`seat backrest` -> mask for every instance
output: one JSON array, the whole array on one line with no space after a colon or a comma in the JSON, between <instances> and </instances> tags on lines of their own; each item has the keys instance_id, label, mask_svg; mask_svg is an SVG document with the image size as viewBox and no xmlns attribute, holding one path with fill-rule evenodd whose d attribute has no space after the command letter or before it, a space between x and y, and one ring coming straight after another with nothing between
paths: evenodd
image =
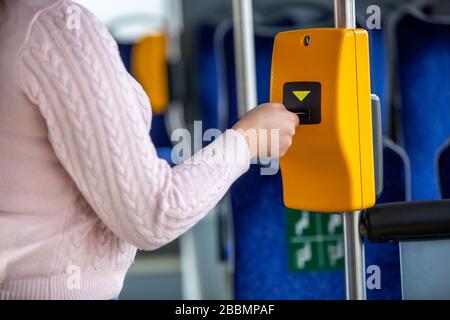
<instances>
[{"instance_id":1,"label":"seat backrest","mask_svg":"<svg viewBox=\"0 0 450 320\"><path fill-rule=\"evenodd\" d=\"M450 23L433 22L420 13L414 14L407 13L398 21L396 29L399 77L401 97L401 114L403 145L411 160L412 184L412 199L417 200L430 200L439 198L438 184L436 172L436 155L439 149L450 136L450 110L449 106L450 96L450 77L446 71L450 69Z\"/></svg>"},{"instance_id":2,"label":"seat backrest","mask_svg":"<svg viewBox=\"0 0 450 320\"><path fill-rule=\"evenodd\" d=\"M197 84L199 100L199 112L201 116L203 126L203 130L214 128L225 130L228 124L228 113L227 108L219 105L219 103L224 103L224 99L219 97L218 86L219 88L219 67L217 63L217 50L215 50L215 36L217 27L216 23L208 22L199 26L197 33L197 56L196 63L198 67L198 79Z\"/></svg>"},{"instance_id":3,"label":"seat backrest","mask_svg":"<svg viewBox=\"0 0 450 320\"><path fill-rule=\"evenodd\" d=\"M442 146L450 136L450 112L449 103L450 81L447 70L450 70L450 20L427 16L417 8L409 8L397 18L395 27L398 73L401 101L401 129L403 144L409 156L411 164L412 186L412 200L430 200L440 198L439 190L436 158ZM401 243L401 249L403 297L407 299L450 299L450 281L447 275L450 268L450 240L442 241ZM425 275L423 270L433 270Z\"/></svg>"},{"instance_id":4,"label":"seat backrest","mask_svg":"<svg viewBox=\"0 0 450 320\"><path fill-rule=\"evenodd\" d=\"M342 269L342 258L333 268L326 265L318 267L317 249L326 249L325 244L316 242L313 249L305 250L309 243L295 243L288 239L289 235L299 234L299 228L295 232L295 227L301 219L305 221L305 213L292 211L285 211L282 198L281 177L280 173L273 176L261 176L259 166L252 165L250 171L236 182L231 189L235 240L235 277L234 282L236 299L345 299L344 276ZM317 233L313 226L318 226L325 216L317 214L310 214L304 232L314 237ZM294 230L292 234L286 230L290 227ZM337 248L335 255L341 256Z\"/></svg>"}]
</instances>

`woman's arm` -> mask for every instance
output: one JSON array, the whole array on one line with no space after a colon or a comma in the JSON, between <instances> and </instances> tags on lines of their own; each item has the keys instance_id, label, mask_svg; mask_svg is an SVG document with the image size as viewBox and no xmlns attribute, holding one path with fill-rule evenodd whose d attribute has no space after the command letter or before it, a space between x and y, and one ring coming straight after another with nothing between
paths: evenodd
<instances>
[{"instance_id":1,"label":"woman's arm","mask_svg":"<svg viewBox=\"0 0 450 320\"><path fill-rule=\"evenodd\" d=\"M67 8L72 3L62 0L58 5L41 12L31 27L28 38L18 56L20 85L31 101L37 105L45 119L48 129L49 140L58 158L88 202L105 225L118 236L143 249L155 249L175 239L202 218L223 196L233 182L249 168L249 152L244 136L230 129L187 163L172 168L164 161L158 158L148 133L148 127L143 115L148 114L149 102L142 90L128 75L121 61L116 44L104 26L86 10L81 11L79 29L68 24ZM234 155L243 155L240 162L235 162Z\"/></svg>"}]
</instances>

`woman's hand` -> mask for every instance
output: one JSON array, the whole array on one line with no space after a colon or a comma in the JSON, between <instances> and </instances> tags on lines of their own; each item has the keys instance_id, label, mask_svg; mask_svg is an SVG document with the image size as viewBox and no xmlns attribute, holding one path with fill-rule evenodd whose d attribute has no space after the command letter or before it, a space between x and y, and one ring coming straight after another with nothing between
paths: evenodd
<instances>
[{"instance_id":1,"label":"woman's hand","mask_svg":"<svg viewBox=\"0 0 450 320\"><path fill-rule=\"evenodd\" d=\"M237 122L233 128L245 137L249 148L251 157L263 157L278 158L284 155L292 143L292 138L295 133L296 128L299 124L299 119L297 115L287 110L282 103L265 103L253 109L246 114Z\"/></svg>"}]
</instances>

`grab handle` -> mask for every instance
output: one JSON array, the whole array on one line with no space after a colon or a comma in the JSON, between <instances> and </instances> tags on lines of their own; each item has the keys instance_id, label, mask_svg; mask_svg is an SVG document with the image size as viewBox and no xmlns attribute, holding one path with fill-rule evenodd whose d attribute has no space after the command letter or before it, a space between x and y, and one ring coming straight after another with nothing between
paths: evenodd
<instances>
[{"instance_id":1,"label":"grab handle","mask_svg":"<svg viewBox=\"0 0 450 320\"><path fill-rule=\"evenodd\" d=\"M439 200L437 201L425 201L403 202L378 205L365 211L360 226L360 231L363 236L367 236L370 241L375 243L400 241L433 240L450 238L450 200Z\"/></svg>"}]
</instances>

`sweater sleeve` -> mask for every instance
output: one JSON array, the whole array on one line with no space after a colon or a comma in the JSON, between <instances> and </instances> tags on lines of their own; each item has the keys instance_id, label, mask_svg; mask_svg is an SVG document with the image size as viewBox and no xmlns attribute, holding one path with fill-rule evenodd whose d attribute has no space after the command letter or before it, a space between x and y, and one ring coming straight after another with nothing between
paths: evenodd
<instances>
[{"instance_id":1,"label":"sweater sleeve","mask_svg":"<svg viewBox=\"0 0 450 320\"><path fill-rule=\"evenodd\" d=\"M71 2L61 1L56 5L41 12L32 25L27 39L18 55L19 75L19 85L31 101L38 107L46 122L49 140L56 155L82 194L104 224L118 236L140 248L148 250L155 249L175 239L191 227L216 205L236 179L248 170L250 161L248 148L244 138L234 130L228 130L207 147L182 164L172 168L163 160L158 158L148 133L151 115L149 101L142 89L128 74L120 58L117 45L105 27L87 10L81 9L79 28L70 28L67 22L67 9Z\"/></svg>"}]
</instances>

